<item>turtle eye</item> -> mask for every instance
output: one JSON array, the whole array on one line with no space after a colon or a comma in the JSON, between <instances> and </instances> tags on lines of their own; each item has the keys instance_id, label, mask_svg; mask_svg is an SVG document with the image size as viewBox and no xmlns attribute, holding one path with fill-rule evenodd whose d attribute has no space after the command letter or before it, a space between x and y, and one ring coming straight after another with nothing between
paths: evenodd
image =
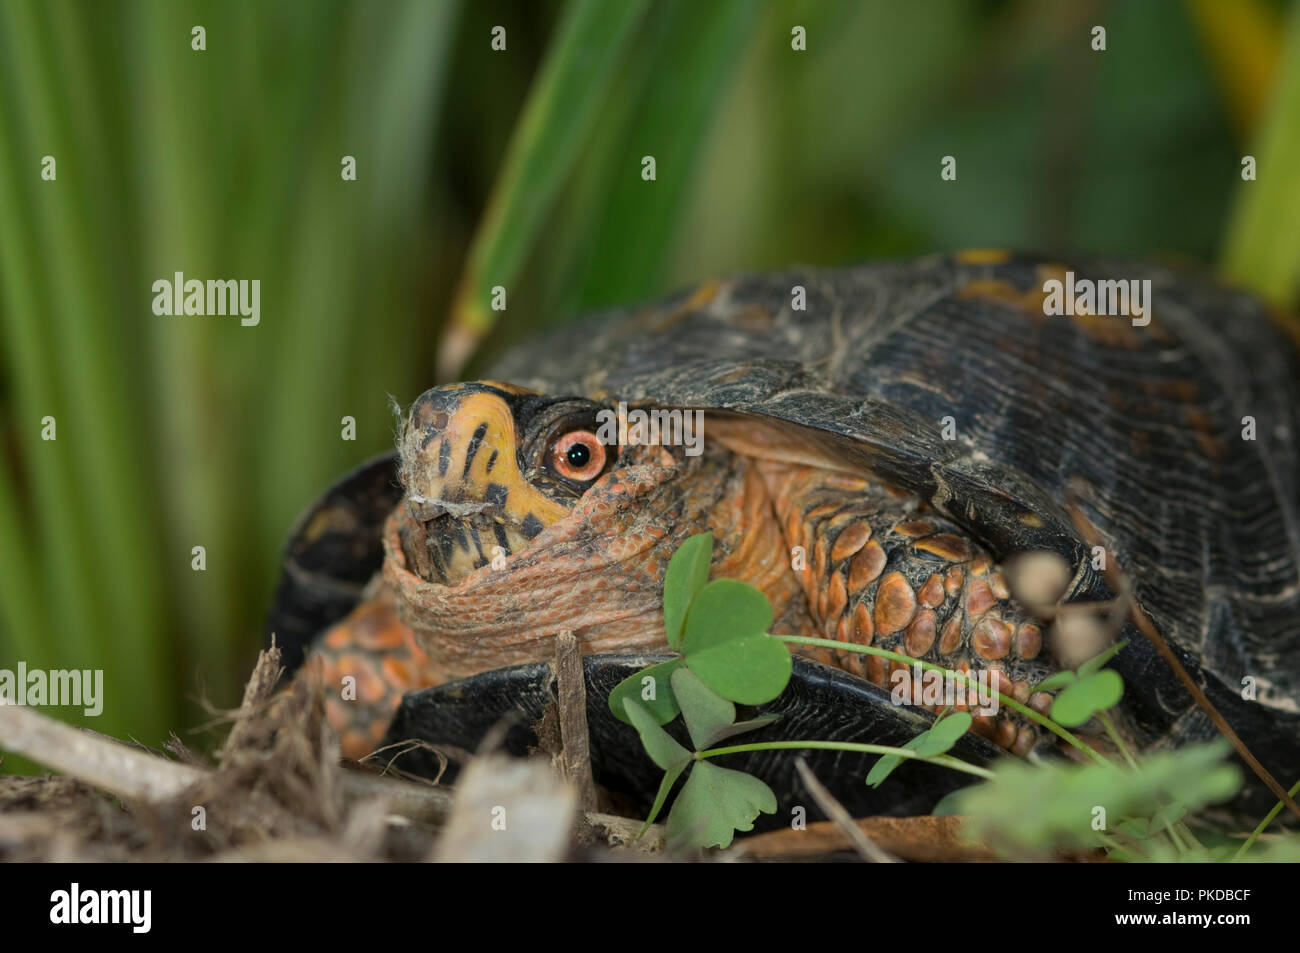
<instances>
[{"instance_id":1,"label":"turtle eye","mask_svg":"<svg viewBox=\"0 0 1300 953\"><path fill-rule=\"evenodd\" d=\"M603 473L612 456L594 433L588 430L575 430L564 433L553 443L547 455L547 467L560 477L573 482L584 483L593 481Z\"/></svg>"}]
</instances>

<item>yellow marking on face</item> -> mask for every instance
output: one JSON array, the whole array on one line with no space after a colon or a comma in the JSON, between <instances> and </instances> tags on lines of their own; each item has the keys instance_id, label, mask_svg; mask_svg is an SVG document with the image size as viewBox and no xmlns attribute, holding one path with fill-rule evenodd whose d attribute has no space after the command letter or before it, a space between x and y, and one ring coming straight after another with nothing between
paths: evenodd
<instances>
[{"instance_id":1,"label":"yellow marking on face","mask_svg":"<svg viewBox=\"0 0 1300 953\"><path fill-rule=\"evenodd\" d=\"M458 503L492 502L502 507L499 516L521 525L530 514L544 525L549 525L568 515L568 508L544 495L526 481L517 464L517 435L514 418L507 403L495 394L476 392L465 396L448 416L440 434L434 436L421 453L421 465L411 490L431 500ZM444 474L440 458L444 440L449 448ZM490 491L499 498L492 499L489 489L493 484L503 489Z\"/></svg>"}]
</instances>

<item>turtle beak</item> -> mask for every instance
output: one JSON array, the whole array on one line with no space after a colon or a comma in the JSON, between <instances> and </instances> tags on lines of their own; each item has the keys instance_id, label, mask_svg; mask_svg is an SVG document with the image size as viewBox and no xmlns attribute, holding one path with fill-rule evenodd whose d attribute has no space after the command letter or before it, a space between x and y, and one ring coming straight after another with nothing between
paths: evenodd
<instances>
[{"instance_id":1,"label":"turtle beak","mask_svg":"<svg viewBox=\"0 0 1300 953\"><path fill-rule=\"evenodd\" d=\"M444 515L463 518L477 515L522 525L526 521L545 526L567 515L568 509L532 488L525 480L518 463L518 428L507 396L517 390L503 391L500 385L477 383L434 388L420 397L412 408L403 448L408 508L414 518L425 521Z\"/></svg>"},{"instance_id":2,"label":"turtle beak","mask_svg":"<svg viewBox=\"0 0 1300 953\"><path fill-rule=\"evenodd\" d=\"M406 491L406 506L411 519L424 526L437 580L452 584L469 571L490 561L493 546L500 545L507 555L523 547L544 528L568 515L569 509L533 488L525 479L518 461L519 432L510 398L525 391L488 381L437 387L420 396L411 409L401 444L402 478Z\"/></svg>"}]
</instances>

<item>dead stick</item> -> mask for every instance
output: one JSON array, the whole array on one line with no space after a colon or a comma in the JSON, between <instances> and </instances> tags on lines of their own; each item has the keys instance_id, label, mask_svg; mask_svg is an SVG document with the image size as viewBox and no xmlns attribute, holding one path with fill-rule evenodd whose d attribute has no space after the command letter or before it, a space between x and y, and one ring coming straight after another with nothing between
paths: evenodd
<instances>
[{"instance_id":1,"label":"dead stick","mask_svg":"<svg viewBox=\"0 0 1300 953\"><path fill-rule=\"evenodd\" d=\"M882 863L898 863L897 859L882 849L856 824L848 811L816 777L806 763L804 758L800 757L795 760L796 768L806 788L820 808L844 835L863 859L869 862Z\"/></svg>"},{"instance_id":2,"label":"dead stick","mask_svg":"<svg viewBox=\"0 0 1300 953\"><path fill-rule=\"evenodd\" d=\"M167 760L127 746L117 740L67 724L24 707L0 705L0 746L122 799L155 803L169 800L210 774L208 770ZM377 796L388 797L390 810L423 822L442 823L451 800L448 791L353 771L343 772L343 789L349 802Z\"/></svg>"},{"instance_id":3,"label":"dead stick","mask_svg":"<svg viewBox=\"0 0 1300 953\"><path fill-rule=\"evenodd\" d=\"M554 668L556 677L562 752L563 774L576 790L580 809L590 812L597 807L596 792L591 763L583 663L577 641L572 631L565 629L557 635Z\"/></svg>"},{"instance_id":4,"label":"dead stick","mask_svg":"<svg viewBox=\"0 0 1300 953\"><path fill-rule=\"evenodd\" d=\"M113 739L69 725L21 706L0 706L0 747L26 757L47 767L75 777L126 800L160 801L168 799L201 779L205 772L192 766L166 760L127 746Z\"/></svg>"}]
</instances>

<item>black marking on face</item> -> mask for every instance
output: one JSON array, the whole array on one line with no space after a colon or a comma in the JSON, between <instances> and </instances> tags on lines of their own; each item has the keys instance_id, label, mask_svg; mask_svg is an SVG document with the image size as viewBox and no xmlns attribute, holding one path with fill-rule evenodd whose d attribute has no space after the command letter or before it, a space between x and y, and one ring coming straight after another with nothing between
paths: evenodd
<instances>
[{"instance_id":1,"label":"black marking on face","mask_svg":"<svg viewBox=\"0 0 1300 953\"><path fill-rule=\"evenodd\" d=\"M541 522L533 513L529 513L522 523L521 530L524 536L530 540L537 536L544 528Z\"/></svg>"},{"instance_id":2,"label":"black marking on face","mask_svg":"<svg viewBox=\"0 0 1300 953\"><path fill-rule=\"evenodd\" d=\"M483 551L482 543L479 535L477 527L470 525L470 534L478 554L478 560L476 563L476 568L486 564L488 561Z\"/></svg>"},{"instance_id":3,"label":"black marking on face","mask_svg":"<svg viewBox=\"0 0 1300 953\"><path fill-rule=\"evenodd\" d=\"M485 490L484 497L487 503L500 507L504 506L508 497L508 488L502 484L494 483L489 483Z\"/></svg>"},{"instance_id":4,"label":"black marking on face","mask_svg":"<svg viewBox=\"0 0 1300 953\"><path fill-rule=\"evenodd\" d=\"M495 465L499 455L498 451L494 449L490 456L486 466L486 472L490 474Z\"/></svg>"},{"instance_id":5,"label":"black marking on face","mask_svg":"<svg viewBox=\"0 0 1300 953\"><path fill-rule=\"evenodd\" d=\"M437 539L438 547L441 552L444 565L450 566L452 562L456 549L456 542L452 533L444 531L439 533Z\"/></svg>"},{"instance_id":6,"label":"black marking on face","mask_svg":"<svg viewBox=\"0 0 1300 953\"><path fill-rule=\"evenodd\" d=\"M432 541L428 541L427 548L433 564L433 568L439 579L445 581L448 577L447 565L445 561L440 547L432 544Z\"/></svg>"},{"instance_id":7,"label":"black marking on face","mask_svg":"<svg viewBox=\"0 0 1300 953\"><path fill-rule=\"evenodd\" d=\"M445 477L449 466L450 460L451 448L449 442L444 437L439 448L438 463L439 477Z\"/></svg>"},{"instance_id":8,"label":"black marking on face","mask_svg":"<svg viewBox=\"0 0 1300 953\"><path fill-rule=\"evenodd\" d=\"M469 476L470 470L475 457L481 445L488 428L488 424L485 421L476 428L467 444L465 461L462 476L463 479Z\"/></svg>"}]
</instances>

